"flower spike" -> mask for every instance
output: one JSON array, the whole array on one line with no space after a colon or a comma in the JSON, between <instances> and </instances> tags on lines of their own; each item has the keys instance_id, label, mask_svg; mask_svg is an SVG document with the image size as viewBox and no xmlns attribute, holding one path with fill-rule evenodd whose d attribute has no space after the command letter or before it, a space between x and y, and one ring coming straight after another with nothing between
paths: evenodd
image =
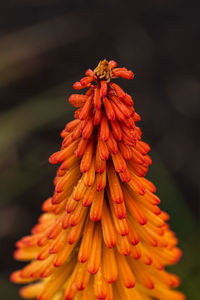
<instances>
[{"instance_id":1,"label":"flower spike","mask_svg":"<svg viewBox=\"0 0 200 300\"><path fill-rule=\"evenodd\" d=\"M125 68L117 68L117 63L113 61L102 60L94 70L88 69L82 79L73 85L75 90L87 89L85 94L74 94L69 97L69 102L76 108L75 119L67 124L61 135L63 139L61 150L55 153L48 159L51 164L60 164L54 182L55 188L53 196L46 200L42 206L43 212L31 234L18 241L14 257L19 260L30 261L28 265L12 274L11 279L14 283L28 284L20 289L20 296L26 299L51 300L92 300L96 299L115 300L151 300L155 299L182 300L186 297L175 289L179 284L179 280L176 276L165 271L165 266L175 264L181 256L181 252L177 247L177 239L166 222L169 216L158 207L160 200L155 194L155 186L144 177L152 161L148 154L150 146L141 140L142 131L136 124L140 119L133 106L133 100L114 80L119 77L132 80L135 74Z\"/></svg>"}]
</instances>

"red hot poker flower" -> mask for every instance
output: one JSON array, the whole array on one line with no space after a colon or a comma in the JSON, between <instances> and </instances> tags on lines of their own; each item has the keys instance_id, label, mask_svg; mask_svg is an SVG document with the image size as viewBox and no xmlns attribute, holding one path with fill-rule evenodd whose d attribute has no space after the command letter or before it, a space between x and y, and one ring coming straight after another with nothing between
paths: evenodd
<instances>
[{"instance_id":1,"label":"red hot poker flower","mask_svg":"<svg viewBox=\"0 0 200 300\"><path fill-rule=\"evenodd\" d=\"M91 300L95 299L116 300L146 300L157 299L180 300L185 299L184 295L173 289L179 285L178 277L165 271L165 266L174 264L179 260L181 252L177 247L177 239L166 222L170 217L158 207L160 200L155 194L156 189L154 185L144 177L152 160L148 154L150 147L141 140L141 129L135 125L140 120L140 116L134 111L132 98L111 80L120 77L130 80L134 77L133 73L125 68L117 68L117 62L102 60L94 70L88 69L85 76L78 82L74 83L73 88L79 90L88 88L85 94L74 94L70 96L69 100L72 105L77 108L74 120L67 124L61 135L63 139L61 150L53 154L49 159L52 164L61 163L54 181L55 189L53 196L45 201L43 205L43 212L38 223L32 230L32 234L23 238L17 242L17 249L14 255L17 260L32 261L21 270L14 272L11 276L11 280L17 283L29 283L20 290L21 296L28 299L33 298L40 300Z\"/></svg>"}]
</instances>

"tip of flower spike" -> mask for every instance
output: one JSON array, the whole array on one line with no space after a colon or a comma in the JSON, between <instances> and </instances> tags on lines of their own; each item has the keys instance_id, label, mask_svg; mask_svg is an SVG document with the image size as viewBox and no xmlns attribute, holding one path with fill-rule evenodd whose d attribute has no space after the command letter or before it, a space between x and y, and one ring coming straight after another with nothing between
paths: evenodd
<instances>
[{"instance_id":1,"label":"tip of flower spike","mask_svg":"<svg viewBox=\"0 0 200 300\"><path fill-rule=\"evenodd\" d=\"M116 62L111 60L111 61L108 62L105 58L104 60L100 61L96 68L94 69L94 73L98 79L102 80L102 79L106 81L106 82L110 82L111 78L121 77L127 79L133 79L134 77L134 76L133 72L128 70L125 68L116 68L117 64Z\"/></svg>"},{"instance_id":2,"label":"tip of flower spike","mask_svg":"<svg viewBox=\"0 0 200 300\"><path fill-rule=\"evenodd\" d=\"M110 66L109 62L105 59L101 61L100 61L96 68L94 69L94 73L99 79L103 79L107 81L108 82L109 82L112 76L111 66Z\"/></svg>"}]
</instances>

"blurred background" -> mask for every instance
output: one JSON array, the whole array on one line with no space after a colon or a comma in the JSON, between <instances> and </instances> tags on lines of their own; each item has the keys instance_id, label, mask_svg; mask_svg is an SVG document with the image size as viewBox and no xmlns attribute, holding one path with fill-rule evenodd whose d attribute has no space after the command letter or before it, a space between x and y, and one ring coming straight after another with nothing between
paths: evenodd
<instances>
[{"instance_id":1,"label":"blurred background","mask_svg":"<svg viewBox=\"0 0 200 300\"><path fill-rule=\"evenodd\" d=\"M41 211L40 207L42 203L53 191L52 181L57 168L48 164L48 157L60 148L61 140L59 134L67 122L73 118L73 107L66 101L72 92L72 83L80 79L87 68L95 68L98 62L104 58L117 60L118 64L134 71L136 75L133 81L122 80L118 81L125 90L134 97L136 111L143 117L140 123L144 140L152 146L151 155L154 161L147 176L157 185L158 194L162 199L161 207L171 215L170 225L178 235L183 252L183 256L179 264L170 269L180 275L182 281L181 290L187 294L188 299L199 300L200 264L199 214L200 210L199 200L200 188L199 175L200 161L199 157L200 149L199 131L200 101L199 69L200 69L199 46L200 23L197 1L175 0L103 0L99 1L79 0L15 0L8 0L0 2L0 156L0 287L2 300L19 300L18 287L9 282L9 274L23 264L13 260L12 256L15 241L29 233L31 228L36 222Z\"/></svg>"}]
</instances>

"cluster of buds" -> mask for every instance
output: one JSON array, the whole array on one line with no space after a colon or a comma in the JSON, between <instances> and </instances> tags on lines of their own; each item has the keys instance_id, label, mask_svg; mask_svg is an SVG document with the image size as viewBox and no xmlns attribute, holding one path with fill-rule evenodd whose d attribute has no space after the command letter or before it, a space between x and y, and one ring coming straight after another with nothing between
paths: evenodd
<instances>
[{"instance_id":1,"label":"cluster of buds","mask_svg":"<svg viewBox=\"0 0 200 300\"><path fill-rule=\"evenodd\" d=\"M68 101L76 108L75 119L67 124L61 135L63 139L61 150L53 154L48 161L53 164L60 163L54 182L55 188L53 195L43 203L43 213L38 223L33 229L31 235L23 238L18 243L15 258L19 260L31 260L30 264L12 274L10 279L17 283L30 283L19 290L21 296L28 299L33 298L40 300L92 300L96 299L115 300L151 300L155 299L180 300L186 299L183 294L173 289L179 285L179 278L165 270L165 266L175 264L181 256L181 252L177 247L177 239L167 223L169 216L158 207L160 200L155 194L156 190L155 186L144 177L152 161L148 153L151 147L141 140L142 131L136 124L140 119L133 106L132 97L126 93L115 83L110 80L120 77L130 79L134 77L133 73L125 68L116 68L116 62L103 60L94 70L86 70L86 76L72 86L77 90L88 88L85 94L72 94Z\"/></svg>"}]
</instances>

